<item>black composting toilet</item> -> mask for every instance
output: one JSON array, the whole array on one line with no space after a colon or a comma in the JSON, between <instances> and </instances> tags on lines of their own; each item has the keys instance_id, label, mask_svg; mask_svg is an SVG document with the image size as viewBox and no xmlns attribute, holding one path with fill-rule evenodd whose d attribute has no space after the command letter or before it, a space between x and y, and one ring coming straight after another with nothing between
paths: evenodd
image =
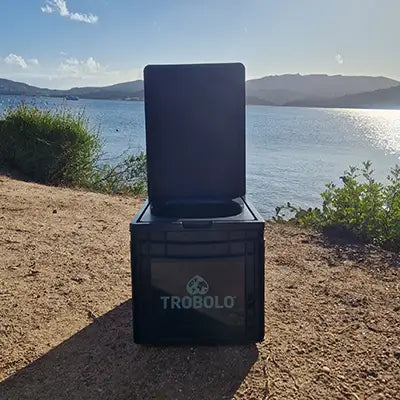
<instances>
[{"instance_id":1,"label":"black composting toilet","mask_svg":"<svg viewBox=\"0 0 400 400\"><path fill-rule=\"evenodd\" d=\"M132 270L134 337L135 343L158 344L205 344L248 343L262 340L264 333L264 220L245 198L245 70L241 63L227 64L169 65L149 65L144 70L145 91L146 138L149 199L131 222L131 252Z\"/></svg>"}]
</instances>

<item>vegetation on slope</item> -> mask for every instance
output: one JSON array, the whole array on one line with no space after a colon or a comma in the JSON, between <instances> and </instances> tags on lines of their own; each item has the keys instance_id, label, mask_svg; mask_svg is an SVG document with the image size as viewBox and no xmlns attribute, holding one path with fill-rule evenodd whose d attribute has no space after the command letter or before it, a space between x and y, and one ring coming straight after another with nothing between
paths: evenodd
<instances>
[{"instance_id":1,"label":"vegetation on slope","mask_svg":"<svg viewBox=\"0 0 400 400\"><path fill-rule=\"evenodd\" d=\"M363 163L362 168L350 167L341 178L343 185L339 187L332 183L326 184L326 189L321 195L323 202L321 208L308 209L298 208L289 203L285 206L276 208L275 220L280 221L285 218L285 213L289 211L292 216L291 221L303 226L307 226L322 230L333 228L343 233L349 233L366 243L372 243L387 249L400 252L400 166L396 165L391 170L386 184L378 182L373 178L373 170L370 161Z\"/></svg>"},{"instance_id":2,"label":"vegetation on slope","mask_svg":"<svg viewBox=\"0 0 400 400\"><path fill-rule=\"evenodd\" d=\"M53 110L44 110L22 103L16 107L8 110L4 115L0 125L0 163L4 166L16 170L28 179L41 183L77 187L82 187L109 193L121 193L140 194L146 190L146 159L144 154L130 156L113 166L100 163L101 143L98 134L90 130L88 121L83 112L79 114L75 114L65 108Z\"/></svg>"}]
</instances>

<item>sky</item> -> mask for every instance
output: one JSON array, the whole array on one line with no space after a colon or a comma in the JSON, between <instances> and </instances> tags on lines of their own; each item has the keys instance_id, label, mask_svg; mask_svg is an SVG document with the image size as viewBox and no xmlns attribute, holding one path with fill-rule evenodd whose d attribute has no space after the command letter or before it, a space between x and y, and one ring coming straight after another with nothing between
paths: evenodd
<instances>
[{"instance_id":1,"label":"sky","mask_svg":"<svg viewBox=\"0 0 400 400\"><path fill-rule=\"evenodd\" d=\"M76 86L100 86L142 78L143 67L149 64L162 64L240 61L245 64L248 79L271 75L290 73L310 74L315 73L332 74L385 76L400 80L400 0L98 0L0 0L0 77L48 88L68 88Z\"/></svg>"}]
</instances>

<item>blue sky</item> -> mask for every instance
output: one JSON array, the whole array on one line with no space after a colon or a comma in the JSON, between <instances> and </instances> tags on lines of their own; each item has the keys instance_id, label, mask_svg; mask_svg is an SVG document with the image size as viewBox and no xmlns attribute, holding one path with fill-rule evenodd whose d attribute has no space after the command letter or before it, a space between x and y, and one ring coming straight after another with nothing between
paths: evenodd
<instances>
[{"instance_id":1,"label":"blue sky","mask_svg":"<svg viewBox=\"0 0 400 400\"><path fill-rule=\"evenodd\" d=\"M287 73L319 73L357 75L383 75L400 80L400 0L175 0L0 0L0 77L52 88L65 88L90 85L98 86L142 78L142 68L149 63L174 63L242 61L246 66L248 78Z\"/></svg>"}]
</instances>

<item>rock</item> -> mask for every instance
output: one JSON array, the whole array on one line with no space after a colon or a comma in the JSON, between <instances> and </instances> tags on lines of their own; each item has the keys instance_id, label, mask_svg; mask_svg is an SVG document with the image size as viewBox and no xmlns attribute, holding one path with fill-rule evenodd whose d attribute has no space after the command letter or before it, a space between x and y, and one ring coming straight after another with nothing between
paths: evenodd
<instances>
[{"instance_id":1,"label":"rock","mask_svg":"<svg viewBox=\"0 0 400 400\"><path fill-rule=\"evenodd\" d=\"M321 371L325 373L330 373L330 368L326 366L325 366L323 367L322 367Z\"/></svg>"},{"instance_id":2,"label":"rock","mask_svg":"<svg viewBox=\"0 0 400 400\"><path fill-rule=\"evenodd\" d=\"M87 313L89 319L96 320L97 318L97 316L90 310L88 310Z\"/></svg>"}]
</instances>

